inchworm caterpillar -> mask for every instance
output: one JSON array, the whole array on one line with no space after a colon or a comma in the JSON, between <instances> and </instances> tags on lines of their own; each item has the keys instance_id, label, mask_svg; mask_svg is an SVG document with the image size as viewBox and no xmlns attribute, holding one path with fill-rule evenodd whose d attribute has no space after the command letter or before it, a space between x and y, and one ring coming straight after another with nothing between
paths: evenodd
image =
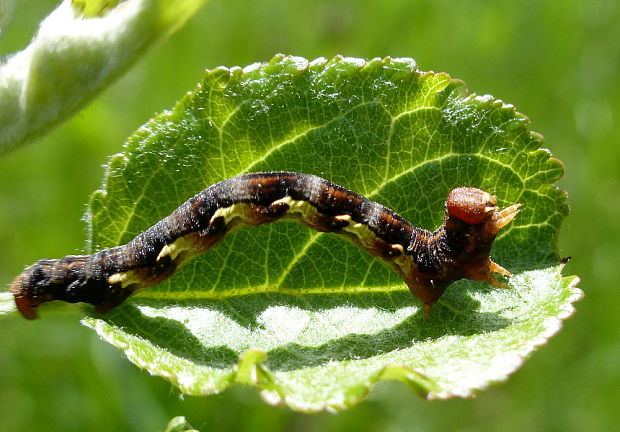
<instances>
[{"instance_id":1,"label":"inchworm caterpillar","mask_svg":"<svg viewBox=\"0 0 620 432\"><path fill-rule=\"evenodd\" d=\"M379 259L397 272L424 307L424 317L428 318L431 306L439 299L448 285L462 278L487 282L496 287L507 288L491 274L511 275L509 271L493 262L489 256L492 244L499 230L512 221L518 212L519 203L498 211L495 197L479 189L468 187L454 188L448 196L443 224L433 232L414 226L392 210L320 177L292 172L265 172L245 174L214 184L185 202L172 213L124 245L102 250L90 255L70 255L60 259L42 259L25 269L10 285L18 309L26 319L37 319L36 308L41 304L55 300L90 303L95 306L97 312L104 313L121 304L126 298L171 276L175 270L195 256L203 253L216 245L229 233L242 226L263 224L282 219L292 219L316 230L344 235L358 246Z\"/></svg>"}]
</instances>

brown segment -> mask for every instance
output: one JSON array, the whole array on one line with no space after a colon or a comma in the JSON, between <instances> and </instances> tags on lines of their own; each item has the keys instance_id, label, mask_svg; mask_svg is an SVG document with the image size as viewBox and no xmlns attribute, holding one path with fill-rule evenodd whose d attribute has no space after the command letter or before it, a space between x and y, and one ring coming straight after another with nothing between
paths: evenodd
<instances>
[{"instance_id":1,"label":"brown segment","mask_svg":"<svg viewBox=\"0 0 620 432\"><path fill-rule=\"evenodd\" d=\"M457 188L451 191L446 202L446 214L442 226L432 232L414 226L395 212L331 182L315 176L291 172L246 173L211 186L187 201L171 214L138 236L126 245L103 250L92 255L70 256L57 260L41 260L24 270L10 285L18 309L26 319L35 319L38 305L55 300L90 303L101 313L105 313L135 293L163 281L191 258L214 247L229 233L240 226L265 224L283 218L294 219L318 231L337 233L344 236L395 270L404 280L413 294L422 301L424 318L428 318L432 306L441 296L448 285L461 278L486 281L496 287L507 287L492 274L510 275L508 271L492 261L489 256L492 244L499 230L512 221L518 212L518 203L498 212L494 196L475 188ZM290 203L306 203L293 210Z\"/></svg>"}]
</instances>

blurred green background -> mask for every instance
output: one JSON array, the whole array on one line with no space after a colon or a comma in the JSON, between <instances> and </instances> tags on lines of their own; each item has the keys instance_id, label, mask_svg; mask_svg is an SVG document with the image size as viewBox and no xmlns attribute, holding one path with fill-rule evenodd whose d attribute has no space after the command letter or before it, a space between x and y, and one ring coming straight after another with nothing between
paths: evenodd
<instances>
[{"instance_id":1,"label":"blurred green background","mask_svg":"<svg viewBox=\"0 0 620 432\"><path fill-rule=\"evenodd\" d=\"M208 398L182 397L173 386L136 368L92 332L78 324L79 312L49 313L37 323L14 319L0 321L0 431L26 430L41 431L162 431L170 418L183 414L199 430L377 431L454 430L552 431L613 430L617 427L617 407L620 402L620 291L616 288L620 273L620 129L614 125L620 116L620 4L617 0L582 1L498 0L492 1L404 0L320 0L309 2L294 0L211 0L186 26L157 48L81 113L43 138L0 160L0 283L6 284L28 264L41 257L58 257L83 251L86 225L80 220L90 193L99 187L107 157L120 151L125 138L154 114L169 107L201 79L202 69L265 61L279 52L312 58L339 54L362 57L406 56L415 58L422 70L444 71L465 81L472 92L493 95L511 103L532 119L531 129L544 134L548 148L566 164L566 173L559 186L568 191L572 210L563 227L560 248L562 256L574 256L564 273L580 275L586 299L577 305L577 315L565 323L565 329L505 383L488 389L473 400L423 401L400 383L381 383L360 406L338 414L304 415L264 404L254 388L236 388ZM41 19L54 8L56 1L18 1L13 19L0 39L0 53L6 54L25 47Z\"/></svg>"}]
</instances>

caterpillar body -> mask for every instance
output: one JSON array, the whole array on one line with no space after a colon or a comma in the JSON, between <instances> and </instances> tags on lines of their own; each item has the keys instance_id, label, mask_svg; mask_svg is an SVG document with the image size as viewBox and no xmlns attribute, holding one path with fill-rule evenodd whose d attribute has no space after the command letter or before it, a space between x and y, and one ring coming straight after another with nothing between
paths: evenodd
<instances>
[{"instance_id":1,"label":"caterpillar body","mask_svg":"<svg viewBox=\"0 0 620 432\"><path fill-rule=\"evenodd\" d=\"M394 211L336 184L317 176L292 172L261 172L241 175L216 183L189 199L172 213L124 245L102 250L89 255L71 255L58 259L43 259L26 268L10 285L18 309L26 319L37 319L37 306L51 301L82 302L94 305L97 312L104 313L121 304L126 298L171 276L180 266L218 244L226 235L243 226L263 224L279 220L295 220L313 229L342 235L389 266L399 274L412 292L423 303L425 320L429 315L431 307L441 296L448 285L462 278L487 282L496 287L507 288L492 274L510 275L509 271L494 263L489 256L492 244L499 230L511 222L518 213L520 203L498 210L495 197L480 189L465 187L453 189L447 199L443 224L433 232L413 225Z\"/></svg>"}]
</instances>

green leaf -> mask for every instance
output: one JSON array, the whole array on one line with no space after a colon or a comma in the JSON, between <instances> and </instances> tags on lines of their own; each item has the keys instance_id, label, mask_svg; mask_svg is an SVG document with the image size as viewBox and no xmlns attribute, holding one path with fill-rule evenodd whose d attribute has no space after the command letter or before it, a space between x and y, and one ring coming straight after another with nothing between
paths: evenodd
<instances>
[{"instance_id":1,"label":"green leaf","mask_svg":"<svg viewBox=\"0 0 620 432\"><path fill-rule=\"evenodd\" d=\"M379 379L402 380L426 398L466 397L506 377L561 327L561 321L573 313L572 303L581 297L576 277L563 277L557 250L558 228L568 212L565 193L551 185L563 174L562 164L540 148L543 138L527 130L528 119L494 97L466 95L463 84L445 74L421 73L411 59L318 59L310 63L301 58L277 56L267 64L208 71L202 83L175 106L138 130L129 140L123 153L110 159L103 189L92 196L89 213L91 250L123 244L173 210L187 198L219 180L250 171L289 170L320 175L390 207L417 225L432 230L442 222L444 200L452 187L477 186L496 194L500 205L524 204L518 218L498 237L493 250L494 260L512 271L511 290L499 290L482 283L460 281L452 285L433 310L430 322L423 322L420 305L394 273L356 247L333 235L321 234L290 222L243 229L180 270L172 279L130 299L106 316L89 315L83 322L123 351L133 363L173 382L185 393L198 395L219 392L234 383L256 385L269 403L284 403L300 411L338 410L358 403Z\"/></svg>"},{"instance_id":2,"label":"green leaf","mask_svg":"<svg viewBox=\"0 0 620 432\"><path fill-rule=\"evenodd\" d=\"M166 432L197 432L182 415L171 419L165 431Z\"/></svg>"},{"instance_id":3,"label":"green leaf","mask_svg":"<svg viewBox=\"0 0 620 432\"><path fill-rule=\"evenodd\" d=\"M108 12L118 6L118 4L123 0L71 0L72 4L79 10L80 10L85 17L91 17L104 16Z\"/></svg>"},{"instance_id":4,"label":"green leaf","mask_svg":"<svg viewBox=\"0 0 620 432\"><path fill-rule=\"evenodd\" d=\"M117 5L118 1L80 0L74 8L71 0L65 0L41 23L38 33L27 48L4 59L0 64L0 155L43 133L65 119L88 103L93 97L130 67L147 49L180 28L206 0L126 0ZM105 11L104 17L94 16L96 11Z\"/></svg>"},{"instance_id":5,"label":"green leaf","mask_svg":"<svg viewBox=\"0 0 620 432\"><path fill-rule=\"evenodd\" d=\"M15 0L0 0L0 35L7 23L9 22L12 16L15 5Z\"/></svg>"}]
</instances>

